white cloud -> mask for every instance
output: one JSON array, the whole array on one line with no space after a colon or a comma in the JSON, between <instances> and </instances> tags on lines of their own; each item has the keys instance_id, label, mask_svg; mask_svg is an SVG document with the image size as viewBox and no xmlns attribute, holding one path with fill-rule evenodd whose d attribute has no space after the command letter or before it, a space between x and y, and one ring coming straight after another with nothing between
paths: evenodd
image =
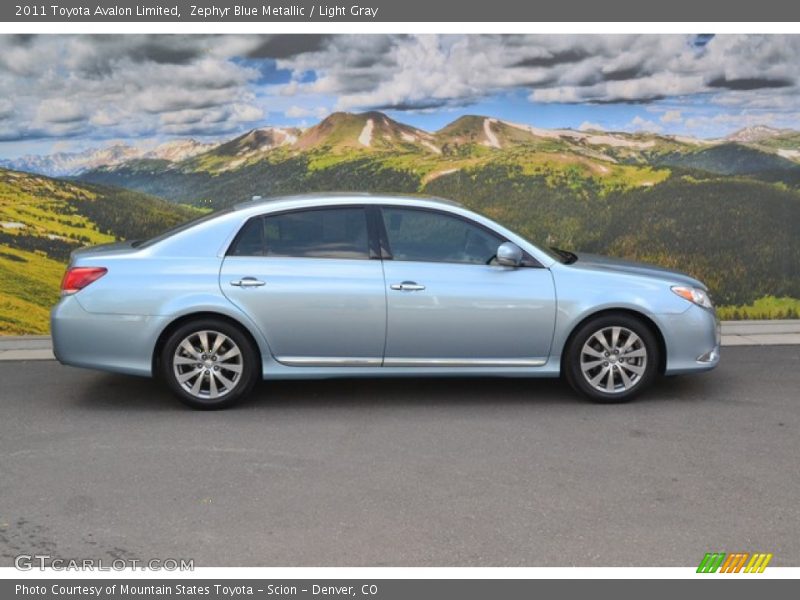
<instances>
[{"instance_id":1,"label":"white cloud","mask_svg":"<svg viewBox=\"0 0 800 600\"><path fill-rule=\"evenodd\" d=\"M90 117L89 121L91 125L101 128L114 126L120 124L120 116L114 114L114 111L110 109L99 109Z\"/></svg>"},{"instance_id":2,"label":"white cloud","mask_svg":"<svg viewBox=\"0 0 800 600\"><path fill-rule=\"evenodd\" d=\"M86 119L85 106L78 102L57 97L55 98L48 98L39 103L36 113L35 121L40 124L57 123L72 123Z\"/></svg>"},{"instance_id":3,"label":"white cloud","mask_svg":"<svg viewBox=\"0 0 800 600\"><path fill-rule=\"evenodd\" d=\"M800 122L800 111L772 112L759 111L751 113L721 113L710 115L698 115L686 118L685 123L686 128L701 135L707 131L733 131L747 127L758 125L767 125L777 128L796 128Z\"/></svg>"},{"instance_id":4,"label":"white cloud","mask_svg":"<svg viewBox=\"0 0 800 600\"><path fill-rule=\"evenodd\" d=\"M234 104L231 111L230 116L238 122L247 123L257 121L263 118L264 112L261 108L250 104Z\"/></svg>"},{"instance_id":5,"label":"white cloud","mask_svg":"<svg viewBox=\"0 0 800 600\"><path fill-rule=\"evenodd\" d=\"M796 84L800 77L800 36L727 35L714 37L702 50L692 44L692 35L576 35L480 36L417 36L339 36L323 49L279 61L279 65L298 73L314 72L317 79L304 84L298 76L278 91L288 96L323 93L337 96L337 109L395 108L421 110L445 105L458 106L510 89L527 89L530 101L540 103L651 103L667 97L675 102L704 93L703 105L737 105L746 108L773 108L778 101L791 111L800 108L800 92ZM662 123L676 127L689 113L665 112Z\"/></svg>"},{"instance_id":6,"label":"white cloud","mask_svg":"<svg viewBox=\"0 0 800 600\"><path fill-rule=\"evenodd\" d=\"M587 121L583 121L580 125L578 129L581 131L606 131L607 128L600 124Z\"/></svg>"},{"instance_id":7,"label":"white cloud","mask_svg":"<svg viewBox=\"0 0 800 600\"><path fill-rule=\"evenodd\" d=\"M5 139L48 136L64 137L89 135L108 138L150 137L170 132L215 135L249 126L270 113L293 119L320 119L332 110L387 109L423 111L467 105L496 94L519 90L535 103L640 103L645 107L667 97L671 108L633 127L657 131L660 127L700 129L728 124L708 121L714 117L694 110L700 105L735 116L738 123L773 113L774 122L783 122L800 112L800 35L718 35L699 51L687 35L358 35L238 35L0 36L0 89L15 91L0 100L1 136ZM275 65L281 70L284 83L268 81Z\"/></svg>"},{"instance_id":8,"label":"white cloud","mask_svg":"<svg viewBox=\"0 0 800 600\"><path fill-rule=\"evenodd\" d=\"M291 118L305 118L311 116L312 112L311 110L306 108L295 105L291 105L284 113L286 117Z\"/></svg>"},{"instance_id":9,"label":"white cloud","mask_svg":"<svg viewBox=\"0 0 800 600\"><path fill-rule=\"evenodd\" d=\"M0 98L0 120L6 119L12 116L14 112L14 106L12 102L8 99L4 98Z\"/></svg>"},{"instance_id":10,"label":"white cloud","mask_svg":"<svg viewBox=\"0 0 800 600\"><path fill-rule=\"evenodd\" d=\"M331 113L329 109L323 106L318 106L311 108L296 105L292 105L284 111L284 115L289 118L296 119L301 119L310 117L314 117L321 120Z\"/></svg>"},{"instance_id":11,"label":"white cloud","mask_svg":"<svg viewBox=\"0 0 800 600\"><path fill-rule=\"evenodd\" d=\"M644 131L657 133L662 131L663 127L654 121L646 119L638 115L637 115L628 123L627 127L635 131Z\"/></svg>"},{"instance_id":12,"label":"white cloud","mask_svg":"<svg viewBox=\"0 0 800 600\"><path fill-rule=\"evenodd\" d=\"M661 116L659 120L663 123L680 123L683 121L683 117L681 111L677 110L666 110Z\"/></svg>"},{"instance_id":13,"label":"white cloud","mask_svg":"<svg viewBox=\"0 0 800 600\"><path fill-rule=\"evenodd\" d=\"M240 62L220 51L230 45L223 37L193 36L57 36L0 37L0 87L15 90L11 108L14 112L14 127L5 129L3 138L52 137L86 136L124 139L165 133L165 124L180 134L185 130L208 135L231 130L263 118L263 108L256 102L251 87L260 74L257 68ZM264 36L238 36L236 51L245 53L255 48ZM10 110L1 104L0 115Z\"/></svg>"}]
</instances>

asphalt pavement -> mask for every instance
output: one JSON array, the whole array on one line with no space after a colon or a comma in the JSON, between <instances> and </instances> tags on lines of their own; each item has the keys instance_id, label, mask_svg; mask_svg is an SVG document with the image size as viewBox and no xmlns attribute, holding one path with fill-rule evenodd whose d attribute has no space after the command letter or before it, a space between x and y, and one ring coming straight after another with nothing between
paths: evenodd
<instances>
[{"instance_id":1,"label":"asphalt pavement","mask_svg":"<svg viewBox=\"0 0 800 600\"><path fill-rule=\"evenodd\" d=\"M558 380L442 379L343 380L263 383L249 402L228 411L204 413L182 408L158 382L64 367L53 361L3 361L0 370L0 566L11 566L17 554L45 554L65 558L183 558L210 566L695 566L707 551L773 552L772 566L800 566L800 346L753 346L724 348L721 367L709 374L663 379L648 395L629 405L598 406L584 402Z\"/></svg>"}]
</instances>

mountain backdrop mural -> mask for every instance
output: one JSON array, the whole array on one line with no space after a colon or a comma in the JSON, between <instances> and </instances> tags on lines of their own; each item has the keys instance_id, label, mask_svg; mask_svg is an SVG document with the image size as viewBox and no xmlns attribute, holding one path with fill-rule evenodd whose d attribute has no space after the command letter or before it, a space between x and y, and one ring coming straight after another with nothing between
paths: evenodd
<instances>
[{"instance_id":1,"label":"mountain backdrop mural","mask_svg":"<svg viewBox=\"0 0 800 600\"><path fill-rule=\"evenodd\" d=\"M48 36L49 40L3 40L4 44L41 54L54 47L74 56L70 67L95 90L111 89L105 102L93 97L75 107L45 85L0 61L0 83L18 82L21 100L0 98L0 334L44 333L69 253L82 245L143 238L196 216L259 196L320 191L368 191L435 195L456 200L520 232L535 243L582 252L610 254L684 270L708 283L724 318L798 318L800 305L800 134L792 90L799 57L793 36L767 36L778 71L759 62L764 42L748 35L723 42L708 36L640 36L624 44L597 36L511 36L447 38L375 36L188 36L131 36L125 43L93 37ZM428 73L425 61L403 66L415 44L459 64L458 44L479 44L488 59L508 70L521 69L529 76L504 88L496 82L465 92L470 73ZM606 53L605 64L624 55L638 67L583 83L574 77L559 84L558 78L595 58ZM368 50L381 53L393 80L378 74L349 90L336 77L354 77L377 59ZM668 78L649 63L645 53L664 49L649 42L667 38L675 63ZM408 70L425 73L443 85L424 94L397 81ZM148 65L161 87L126 80L142 64ZM112 91L117 86L145 94L132 103ZM203 97L202 102L172 85L167 74ZM743 69L747 47L759 77ZM495 57L491 48L511 49L513 56ZM738 63L725 63L732 47L740 53ZM778 49L793 60L785 65L775 58ZM86 59L85 73L72 63ZM519 100L519 88L531 94Z\"/></svg>"}]
</instances>

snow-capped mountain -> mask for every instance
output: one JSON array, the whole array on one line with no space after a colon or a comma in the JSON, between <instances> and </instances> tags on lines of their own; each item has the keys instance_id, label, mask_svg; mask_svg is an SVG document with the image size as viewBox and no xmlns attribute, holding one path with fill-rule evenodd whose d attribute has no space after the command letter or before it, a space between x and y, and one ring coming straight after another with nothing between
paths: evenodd
<instances>
[{"instance_id":1,"label":"snow-capped mountain","mask_svg":"<svg viewBox=\"0 0 800 600\"><path fill-rule=\"evenodd\" d=\"M155 148L142 154L140 158L167 160L173 162L177 162L211 150L220 144L217 143L207 143L199 142L193 139L177 139L160 144Z\"/></svg>"},{"instance_id":2,"label":"snow-capped mountain","mask_svg":"<svg viewBox=\"0 0 800 600\"><path fill-rule=\"evenodd\" d=\"M480 115L464 115L435 132L428 132L392 119L382 113L373 111L362 113L333 113L312 127L263 127L251 130L231 139L213 143L187 139L175 139L156 145L117 144L73 153L59 153L0 160L0 167L57 177L86 175L99 170L112 171L132 167L141 161L161 161L166 164L145 165L151 172L176 168L219 172L235 170L279 153L297 155L309 152L418 153L422 156L449 156L471 145L502 152L516 147L553 149L555 145L568 154L610 162L629 160L647 161L664 154L683 155L687 166L703 167L697 152L734 144L763 152L771 162L775 157L800 163L800 132L760 125L743 128L723 138L707 139L642 132L604 131L582 131L570 129L545 129Z\"/></svg>"},{"instance_id":3,"label":"snow-capped mountain","mask_svg":"<svg viewBox=\"0 0 800 600\"><path fill-rule=\"evenodd\" d=\"M218 144L198 142L192 139L179 139L163 143L151 149L144 149L125 144L115 144L100 148L92 148L79 152L61 152L48 155L27 155L14 159L0 159L0 167L55 177L73 176L96 168L115 166L136 159L158 159L173 162L181 161L214 148Z\"/></svg>"},{"instance_id":4,"label":"snow-capped mountain","mask_svg":"<svg viewBox=\"0 0 800 600\"><path fill-rule=\"evenodd\" d=\"M725 137L725 141L744 143L752 143L779 136L791 131L789 130L779 129L764 125L756 125L743 128Z\"/></svg>"},{"instance_id":5,"label":"snow-capped mountain","mask_svg":"<svg viewBox=\"0 0 800 600\"><path fill-rule=\"evenodd\" d=\"M140 155L140 151L130 145L116 144L105 148L94 148L75 153L61 152L48 155L28 155L13 159L0 159L0 166L15 170L41 174L55 177L76 175L84 171L102 166L119 164L132 159Z\"/></svg>"}]
</instances>

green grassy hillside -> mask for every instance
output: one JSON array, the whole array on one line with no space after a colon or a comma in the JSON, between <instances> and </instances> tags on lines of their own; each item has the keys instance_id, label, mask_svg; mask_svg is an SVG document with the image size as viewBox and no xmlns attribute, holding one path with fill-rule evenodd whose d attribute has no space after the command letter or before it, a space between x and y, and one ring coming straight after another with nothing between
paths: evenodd
<instances>
[{"instance_id":1,"label":"green grassy hillside","mask_svg":"<svg viewBox=\"0 0 800 600\"><path fill-rule=\"evenodd\" d=\"M147 237L198 214L197 209L176 205L132 191L65 181L0 169L0 334L47 333L49 326L49 310L58 298L59 286L70 251L81 246L111 242L119 239Z\"/></svg>"},{"instance_id":2,"label":"green grassy hillside","mask_svg":"<svg viewBox=\"0 0 800 600\"><path fill-rule=\"evenodd\" d=\"M609 191L656 184L669 176L669 169L651 166L640 154L634 161L630 153L652 148L656 141L641 136L599 135L567 131L543 132L480 116L463 117L434 134L411 128L374 112L357 115L337 113L302 133L294 143L288 143L272 129L262 131L259 139L284 140L281 144L256 153L252 149L257 130L179 164L140 160L83 173L80 178L85 181L133 189L179 202L216 208L227 206L252 196L330 190L417 192L436 179L455 172L498 166L518 170L523 176L542 176L550 186L566 186L578 194L585 188ZM661 140L663 147L673 150L681 145L671 140Z\"/></svg>"},{"instance_id":3,"label":"green grassy hillside","mask_svg":"<svg viewBox=\"0 0 800 600\"><path fill-rule=\"evenodd\" d=\"M671 152L655 158L655 163L659 165L689 168L725 175L750 174L757 174L763 172L784 172L788 175L797 175L800 171L800 165L777 154L758 148L735 143L727 143L697 150L692 152Z\"/></svg>"},{"instance_id":4,"label":"green grassy hillside","mask_svg":"<svg viewBox=\"0 0 800 600\"><path fill-rule=\"evenodd\" d=\"M774 185L742 178L715 177L703 180L677 174L654 186L623 188L609 192L602 187L586 185L575 190L565 181L553 185L543 176L527 176L518 168L493 166L454 173L437 179L424 188L425 192L457 199L518 231L536 243L645 261L688 272L706 282L720 304L748 304L766 295L800 296L800 194Z\"/></svg>"},{"instance_id":5,"label":"green grassy hillside","mask_svg":"<svg viewBox=\"0 0 800 600\"><path fill-rule=\"evenodd\" d=\"M786 187L743 177L704 175L695 171L692 176L644 165L599 164L581 156L562 158L559 154L529 153L522 147L486 156L415 160L404 154L329 157L321 166L313 154L275 162L264 161L236 170L236 177L201 173L155 178L162 188L144 188L163 193L171 189L180 190L179 199L220 207L251 196L309 191L350 190L426 193L454 199L491 216L540 244L622 256L688 271L708 283L721 304L747 304L769 294L800 297L800 194ZM122 180L123 185L137 186L137 180ZM144 180L151 186L154 178L149 176Z\"/></svg>"},{"instance_id":6,"label":"green grassy hillside","mask_svg":"<svg viewBox=\"0 0 800 600\"><path fill-rule=\"evenodd\" d=\"M754 302L769 296L800 298L800 229L800 145L800 133L784 131L742 131L732 140L703 141L653 134L539 129L478 115L462 117L437 132L429 133L397 122L377 112L358 114L335 113L310 129L268 128L254 130L182 162L139 160L83 173L80 179L89 183L68 205L84 202L77 216L90 219L99 229L83 240L78 223L52 222L47 226L63 232L67 239L37 239L24 248L60 260L74 241L89 242L112 226L117 228L111 235L131 236L145 213L146 226L156 228L166 207L151 198L150 209L137 208L135 213L116 208L128 204L119 188L125 188L204 208L222 208L257 195L264 196L316 191L364 191L432 194L454 199L491 216L539 244L645 260L689 272L707 282L719 304L740 307L739 314L755 314ZM88 203L81 194L97 193L97 185L115 187L103 202ZM54 212L45 206L39 217Z\"/></svg>"},{"instance_id":7,"label":"green grassy hillside","mask_svg":"<svg viewBox=\"0 0 800 600\"><path fill-rule=\"evenodd\" d=\"M752 303L747 305L732 305L720 307L718 311L719 317L724 320L740 320L789 319L800 319L800 300L789 297L777 297L769 295L756 300Z\"/></svg>"}]
</instances>

